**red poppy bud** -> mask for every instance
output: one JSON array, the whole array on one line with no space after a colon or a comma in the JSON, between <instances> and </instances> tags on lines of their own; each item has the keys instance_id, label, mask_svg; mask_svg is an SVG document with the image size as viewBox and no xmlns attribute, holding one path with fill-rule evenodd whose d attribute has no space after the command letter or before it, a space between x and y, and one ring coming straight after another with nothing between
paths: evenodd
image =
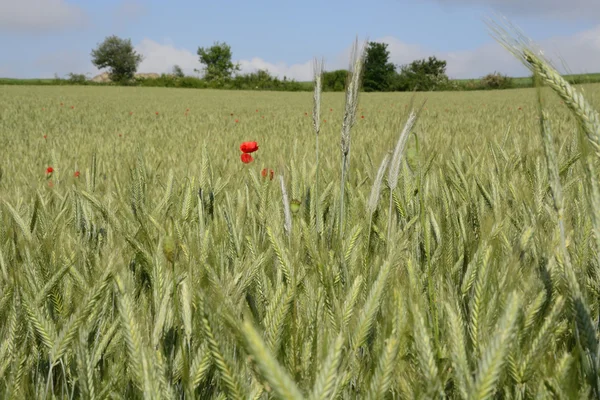
<instances>
[{"instance_id":1,"label":"red poppy bud","mask_svg":"<svg viewBox=\"0 0 600 400\"><path fill-rule=\"evenodd\" d=\"M47 166L46 173L47 174L51 174L53 173L53 169L50 165L48 168Z\"/></svg>"},{"instance_id":2,"label":"red poppy bud","mask_svg":"<svg viewBox=\"0 0 600 400\"><path fill-rule=\"evenodd\" d=\"M262 168L261 174L263 178L266 178L268 173L267 169L265 167L263 170Z\"/></svg>"},{"instance_id":3,"label":"red poppy bud","mask_svg":"<svg viewBox=\"0 0 600 400\"><path fill-rule=\"evenodd\" d=\"M252 153L258 150L259 148L257 142L243 142L240 146L240 150L244 153Z\"/></svg>"},{"instance_id":4,"label":"red poppy bud","mask_svg":"<svg viewBox=\"0 0 600 400\"><path fill-rule=\"evenodd\" d=\"M80 172L79 171L75 171L74 176L74 177L78 178L80 176Z\"/></svg>"},{"instance_id":5,"label":"red poppy bud","mask_svg":"<svg viewBox=\"0 0 600 400\"><path fill-rule=\"evenodd\" d=\"M242 162L247 164L253 161L253 157L249 154L248 153L244 153L240 155L242 156L240 157Z\"/></svg>"}]
</instances>

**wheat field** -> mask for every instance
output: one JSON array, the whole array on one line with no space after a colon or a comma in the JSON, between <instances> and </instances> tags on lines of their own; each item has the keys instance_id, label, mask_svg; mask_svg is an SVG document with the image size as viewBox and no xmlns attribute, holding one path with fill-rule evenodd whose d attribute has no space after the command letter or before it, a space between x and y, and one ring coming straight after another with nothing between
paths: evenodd
<instances>
[{"instance_id":1,"label":"wheat field","mask_svg":"<svg viewBox=\"0 0 600 400\"><path fill-rule=\"evenodd\" d=\"M325 399L338 398L398 399L461 398L586 398L599 396L597 327L600 322L600 274L598 225L597 148L589 131L595 122L565 95L557 96L551 88L486 92L359 94L342 197L341 189L344 94L321 95L318 164L312 94L106 87L3 87L0 93L0 397L8 399L89 398ZM592 109L600 110L600 85L579 86ZM259 143L251 163L241 163L239 145L249 140ZM407 137L399 137L414 108L426 101Z\"/></svg>"}]
</instances>

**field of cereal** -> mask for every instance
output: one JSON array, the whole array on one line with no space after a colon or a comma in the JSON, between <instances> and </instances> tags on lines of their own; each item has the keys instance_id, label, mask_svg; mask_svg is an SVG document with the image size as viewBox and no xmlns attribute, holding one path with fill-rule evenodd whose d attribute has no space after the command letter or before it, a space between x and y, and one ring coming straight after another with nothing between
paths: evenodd
<instances>
[{"instance_id":1,"label":"field of cereal","mask_svg":"<svg viewBox=\"0 0 600 400\"><path fill-rule=\"evenodd\" d=\"M593 396L598 386L597 355L587 351L598 347L594 324L600 322L600 266L588 203L587 165L598 165L597 157L590 160L574 117L550 89L543 89L544 106L550 118L564 208L561 216L555 212L534 89L481 92L419 93L414 104L427 100L406 145L397 187L390 194L385 173L374 204L371 193L380 163L393 149L410 112L411 93L361 94L352 139L344 212L344 229L340 229L340 135L344 106L343 93L322 94L318 193L315 197L315 134L313 130L311 93L240 92L114 87L43 87L3 86L0 95L0 398L329 398L565 398ZM576 296L563 259L557 254L561 241L557 220L563 221L566 247L581 296ZM254 140L260 146L251 163L241 163L239 145ZM600 110L600 84L582 85L590 105Z\"/></svg>"}]
</instances>

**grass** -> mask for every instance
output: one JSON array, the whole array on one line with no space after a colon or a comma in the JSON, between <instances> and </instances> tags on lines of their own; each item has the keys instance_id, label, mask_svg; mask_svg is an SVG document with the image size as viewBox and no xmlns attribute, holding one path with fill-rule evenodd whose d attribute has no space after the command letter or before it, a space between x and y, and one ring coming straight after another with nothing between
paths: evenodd
<instances>
[{"instance_id":1,"label":"grass","mask_svg":"<svg viewBox=\"0 0 600 400\"><path fill-rule=\"evenodd\" d=\"M598 396L597 324L600 314L600 268L598 252L596 121L600 85L584 84L585 102L548 70L541 67L540 74L552 87L489 92L360 94L351 133L352 149L342 167L340 133L350 135L342 118L349 113L344 94L280 93L123 87L2 87L0 98L0 321L0 398L439 398L568 398ZM240 162L240 142L257 140L259 148L250 164ZM316 125L311 113L317 96L321 115ZM274 169L276 180L261 176L262 168ZM411 105L426 101L416 120Z\"/></svg>"}]
</instances>

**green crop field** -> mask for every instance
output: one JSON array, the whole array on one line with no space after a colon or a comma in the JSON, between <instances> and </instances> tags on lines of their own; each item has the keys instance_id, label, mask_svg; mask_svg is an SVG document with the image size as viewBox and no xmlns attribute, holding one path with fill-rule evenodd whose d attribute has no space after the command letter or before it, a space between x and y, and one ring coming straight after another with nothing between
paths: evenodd
<instances>
[{"instance_id":1,"label":"green crop field","mask_svg":"<svg viewBox=\"0 0 600 400\"><path fill-rule=\"evenodd\" d=\"M0 398L305 398L587 398L598 394L598 325L600 309L600 273L598 231L597 151L585 135L597 119L580 126L573 104L544 87L542 104L549 121L542 136L536 89L483 92L418 93L360 94L351 142L345 188L341 197L343 93L322 94L318 159L313 126L313 94L112 87L51 87L1 86L0 95ZM579 86L593 109L600 110L600 84ZM427 100L409 136L401 136L413 105L417 108ZM257 141L252 163L241 162L241 142ZM399 139L406 140L404 151L392 155Z\"/></svg>"}]
</instances>

